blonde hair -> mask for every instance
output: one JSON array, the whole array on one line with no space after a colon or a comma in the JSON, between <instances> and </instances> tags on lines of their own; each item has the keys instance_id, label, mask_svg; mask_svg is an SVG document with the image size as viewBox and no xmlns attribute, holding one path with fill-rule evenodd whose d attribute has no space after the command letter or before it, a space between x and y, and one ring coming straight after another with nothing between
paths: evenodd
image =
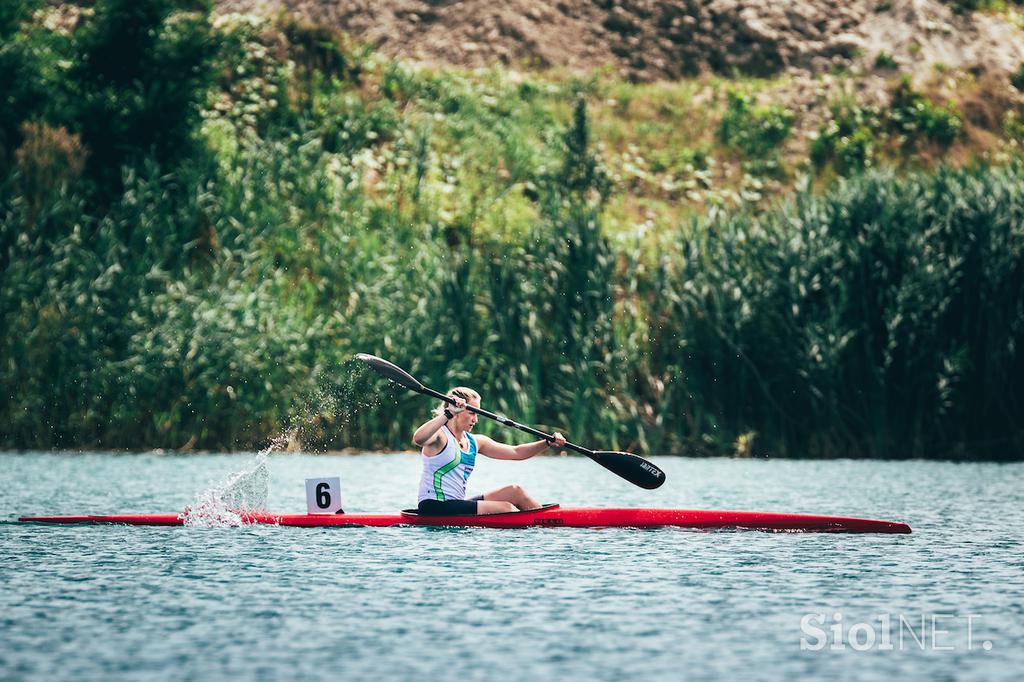
<instances>
[{"instance_id":1,"label":"blonde hair","mask_svg":"<svg viewBox=\"0 0 1024 682\"><path fill-rule=\"evenodd\" d=\"M468 403L472 401L479 403L482 400L480 394L476 391L470 388L462 386L458 386L450 390L447 394L463 398ZM448 404L442 401L434 411L435 415L441 415Z\"/></svg>"}]
</instances>

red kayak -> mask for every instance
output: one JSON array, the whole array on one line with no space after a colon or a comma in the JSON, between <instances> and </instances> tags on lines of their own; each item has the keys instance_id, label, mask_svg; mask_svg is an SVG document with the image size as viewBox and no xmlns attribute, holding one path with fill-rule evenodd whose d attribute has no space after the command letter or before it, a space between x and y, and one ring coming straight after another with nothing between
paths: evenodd
<instances>
[{"instance_id":1,"label":"red kayak","mask_svg":"<svg viewBox=\"0 0 1024 682\"><path fill-rule=\"evenodd\" d=\"M410 510L395 514L343 513L330 515L282 514L267 512L241 512L242 523L304 527L345 526L435 526L503 528L546 527L617 527L640 528L675 527L702 529L732 528L774 531L877 533L911 533L911 528L905 523L847 517L761 512L642 508L562 508L556 504L531 511L489 515L421 516ZM168 526L184 525L184 514L164 514L143 514L21 517L19 521L37 523L68 524L87 523Z\"/></svg>"}]
</instances>

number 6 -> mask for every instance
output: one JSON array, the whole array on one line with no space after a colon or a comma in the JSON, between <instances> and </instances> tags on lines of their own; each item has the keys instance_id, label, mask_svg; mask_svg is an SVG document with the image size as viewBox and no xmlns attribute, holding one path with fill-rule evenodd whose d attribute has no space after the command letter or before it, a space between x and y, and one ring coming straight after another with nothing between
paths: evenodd
<instances>
[{"instance_id":1,"label":"number 6","mask_svg":"<svg viewBox=\"0 0 1024 682\"><path fill-rule=\"evenodd\" d=\"M327 482L322 482L316 486L316 498L317 506L322 509L326 509L330 507L331 503L330 486Z\"/></svg>"}]
</instances>

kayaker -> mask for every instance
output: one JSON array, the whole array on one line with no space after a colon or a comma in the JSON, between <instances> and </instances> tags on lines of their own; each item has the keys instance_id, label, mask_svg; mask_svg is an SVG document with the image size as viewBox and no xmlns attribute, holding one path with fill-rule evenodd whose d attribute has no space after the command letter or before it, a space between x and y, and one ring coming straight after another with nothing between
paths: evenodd
<instances>
[{"instance_id":1,"label":"kayaker","mask_svg":"<svg viewBox=\"0 0 1024 682\"><path fill-rule=\"evenodd\" d=\"M436 516L458 514L491 514L533 509L541 506L518 485L509 485L466 500L466 482L474 467L477 452L493 459L512 460L525 460L538 454L552 445L561 448L567 440L561 433L553 433L553 444L545 440L514 446L499 442L485 435L474 436L470 433L477 421L477 414L465 409L467 404L479 408L481 399L477 391L464 387L457 387L448 393L455 401L454 405L442 404L436 411L436 416L419 427L413 435L413 442L420 447L423 460L423 471L420 482L418 512L424 515Z\"/></svg>"}]
</instances>

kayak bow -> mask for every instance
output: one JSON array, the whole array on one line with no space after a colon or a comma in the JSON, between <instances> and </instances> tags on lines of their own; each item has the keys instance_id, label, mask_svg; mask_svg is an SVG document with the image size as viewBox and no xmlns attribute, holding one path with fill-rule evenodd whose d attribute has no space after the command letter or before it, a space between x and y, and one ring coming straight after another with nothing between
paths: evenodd
<instances>
[{"instance_id":1,"label":"kayak bow","mask_svg":"<svg viewBox=\"0 0 1024 682\"><path fill-rule=\"evenodd\" d=\"M283 514L268 512L242 512L240 516L244 524L267 524L297 527L352 527L425 526L511 528L540 527L548 528L571 527L596 528L605 527L649 528L676 527L708 530L730 528L771 531L875 533L911 533L910 527L904 523L849 517L763 512L641 508L562 508L557 505L551 505L538 510L488 515L420 516L411 510L396 514L350 513L329 515ZM180 526L184 524L184 514L141 514L20 517L21 522L59 524L121 524L147 526Z\"/></svg>"}]
</instances>

